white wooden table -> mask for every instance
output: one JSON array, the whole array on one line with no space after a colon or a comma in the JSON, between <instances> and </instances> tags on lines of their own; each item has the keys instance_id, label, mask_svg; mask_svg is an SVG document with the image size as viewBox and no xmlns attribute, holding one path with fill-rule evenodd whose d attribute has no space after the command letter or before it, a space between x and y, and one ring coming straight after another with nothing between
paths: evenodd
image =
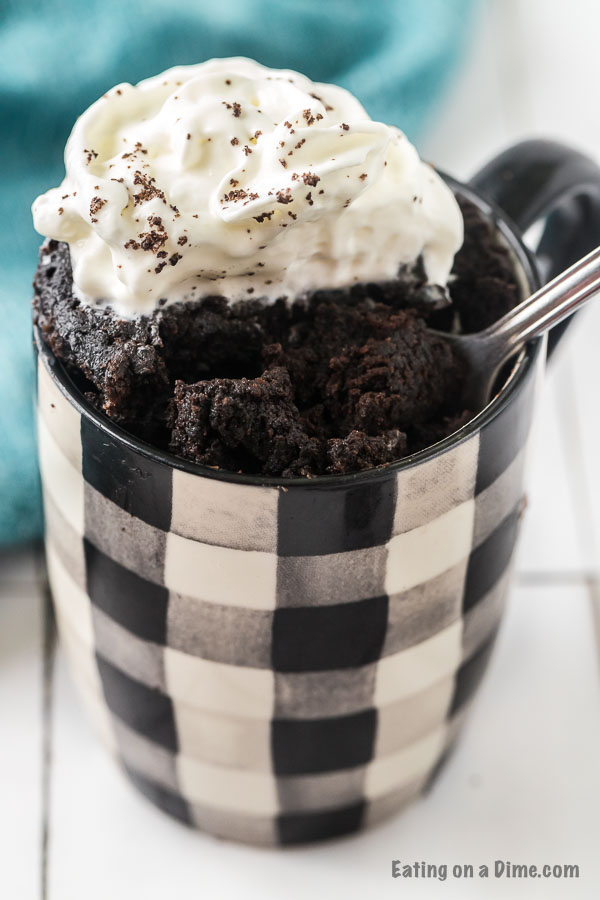
<instances>
[{"instance_id":1,"label":"white wooden table","mask_svg":"<svg viewBox=\"0 0 600 900\"><path fill-rule=\"evenodd\" d=\"M188 830L154 809L127 784L91 734L54 639L43 590L40 556L29 550L0 559L0 898L4 900L127 900L138 898L295 900L310 894L327 898L420 897L594 898L600 896L600 692L596 641L600 559L600 421L597 391L600 381L600 304L583 315L554 361L543 393L531 461L529 507L508 614L489 672L461 743L432 792L403 815L369 833L317 847L270 851L235 846ZM600 7L595 0L483 0L477 39L421 152L458 177L466 177L497 150L522 136L543 135L570 141L600 159L600 114L598 110ZM478 866L499 859L528 864L578 864L581 872L578 881L544 880L407 880L391 878L391 859Z\"/></svg>"}]
</instances>

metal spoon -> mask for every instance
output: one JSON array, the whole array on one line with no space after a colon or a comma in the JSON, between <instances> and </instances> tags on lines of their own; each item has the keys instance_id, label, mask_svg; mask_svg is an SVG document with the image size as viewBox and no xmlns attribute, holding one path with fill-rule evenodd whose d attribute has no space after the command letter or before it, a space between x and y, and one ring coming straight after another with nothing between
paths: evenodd
<instances>
[{"instance_id":1,"label":"metal spoon","mask_svg":"<svg viewBox=\"0 0 600 900\"><path fill-rule=\"evenodd\" d=\"M522 302L491 326L475 334L461 335L433 332L449 342L456 351L465 359L468 366L468 373L464 387L462 401L464 410L479 412L489 401L492 388L501 367L530 340L543 334L597 295L600 290L600 246L568 268Z\"/></svg>"}]
</instances>

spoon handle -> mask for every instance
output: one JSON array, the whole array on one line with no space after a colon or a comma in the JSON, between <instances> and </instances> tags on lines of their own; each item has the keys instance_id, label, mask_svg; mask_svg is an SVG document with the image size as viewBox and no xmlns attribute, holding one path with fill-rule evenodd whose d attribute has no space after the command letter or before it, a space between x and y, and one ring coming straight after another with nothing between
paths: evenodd
<instances>
[{"instance_id":1,"label":"spoon handle","mask_svg":"<svg viewBox=\"0 0 600 900\"><path fill-rule=\"evenodd\" d=\"M501 343L507 355L515 348L529 340L540 335L560 322L595 296L600 290L600 247L592 251L576 263L554 278L487 329L479 333L478 338L497 344Z\"/></svg>"}]
</instances>

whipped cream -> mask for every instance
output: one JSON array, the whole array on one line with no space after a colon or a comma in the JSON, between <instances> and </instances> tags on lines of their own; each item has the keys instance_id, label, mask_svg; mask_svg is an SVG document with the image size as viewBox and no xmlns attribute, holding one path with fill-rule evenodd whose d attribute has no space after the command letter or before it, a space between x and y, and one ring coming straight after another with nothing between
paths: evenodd
<instances>
[{"instance_id":1,"label":"whipped cream","mask_svg":"<svg viewBox=\"0 0 600 900\"><path fill-rule=\"evenodd\" d=\"M150 313L160 304L222 294L232 301L254 298L295 298L315 289L348 287L357 282L394 279L402 267L422 258L427 280L444 286L463 236L462 215L451 191L397 128L372 121L358 101L341 87L313 82L294 71L269 69L248 59L234 58L171 69L136 85L120 84L94 103L76 122L65 149L66 177L60 186L40 196L32 205L36 231L69 244L76 295L85 302L107 303L125 316Z\"/></svg>"}]
</instances>

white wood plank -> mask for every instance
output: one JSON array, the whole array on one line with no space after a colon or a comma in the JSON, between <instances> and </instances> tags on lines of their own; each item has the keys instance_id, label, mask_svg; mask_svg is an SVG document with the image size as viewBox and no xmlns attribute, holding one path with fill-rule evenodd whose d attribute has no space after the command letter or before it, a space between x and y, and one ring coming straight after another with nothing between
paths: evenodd
<instances>
[{"instance_id":1,"label":"white wood plank","mask_svg":"<svg viewBox=\"0 0 600 900\"><path fill-rule=\"evenodd\" d=\"M0 847L0 896L22 900L40 897L42 813L42 600L37 588L35 560L31 552L19 552L0 560L0 717L1 725L0 756Z\"/></svg>"},{"instance_id":2,"label":"white wood plank","mask_svg":"<svg viewBox=\"0 0 600 900\"><path fill-rule=\"evenodd\" d=\"M260 851L212 839L178 825L138 796L99 748L84 718L61 659L57 672L50 880L50 900L101 900L143 896L148 900L176 895L179 900L200 897L298 900L317 890L320 895L353 900L367 896L396 897L405 886L390 877L391 859L484 863L500 858L531 864L570 862L581 865L581 878L568 886L568 897L589 897L600 876L596 842L596 801L600 787L600 697L593 640L590 635L591 613L582 588L516 589L490 672L459 747L431 794L401 816L364 835L319 846L285 851ZM444 897L530 897L508 882L491 883L447 881ZM563 881L544 881L544 898L566 897ZM418 897L439 896L439 885L422 883Z\"/></svg>"}]
</instances>

